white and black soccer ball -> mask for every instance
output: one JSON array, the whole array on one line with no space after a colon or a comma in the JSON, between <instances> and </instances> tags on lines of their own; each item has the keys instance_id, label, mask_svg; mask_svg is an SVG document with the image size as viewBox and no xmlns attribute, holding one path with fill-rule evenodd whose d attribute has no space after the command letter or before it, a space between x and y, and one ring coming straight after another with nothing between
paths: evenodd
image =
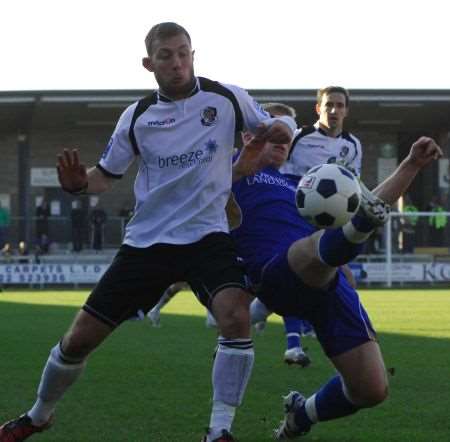
<instances>
[{"instance_id":1,"label":"white and black soccer ball","mask_svg":"<svg viewBox=\"0 0 450 442\"><path fill-rule=\"evenodd\" d=\"M299 212L308 222L320 228L336 228L346 224L357 211L359 207L361 198L361 190L358 179L348 169L336 164L323 164L312 168L301 178L296 191L296 204Z\"/></svg>"}]
</instances>

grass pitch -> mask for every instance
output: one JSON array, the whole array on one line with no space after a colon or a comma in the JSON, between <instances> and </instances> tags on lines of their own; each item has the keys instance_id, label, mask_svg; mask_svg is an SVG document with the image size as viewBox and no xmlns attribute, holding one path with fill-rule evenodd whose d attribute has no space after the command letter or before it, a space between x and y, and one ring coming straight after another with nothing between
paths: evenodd
<instances>
[{"instance_id":1,"label":"grass pitch","mask_svg":"<svg viewBox=\"0 0 450 442\"><path fill-rule=\"evenodd\" d=\"M154 441L158 442L199 441L209 421L211 389L211 367L216 335L214 330L206 329L204 309L189 292L182 292L167 306L162 317L162 328L152 328L147 321L125 323L90 357L87 369L80 379L66 394L57 409L55 425L50 431L35 436L32 440L50 442L135 442ZM387 367L394 369L395 375L390 378L391 388L389 400L377 408L362 411L352 417L316 425L310 434L300 440L322 442L443 442L450 440L450 375L450 290L399 290L395 291L361 291L361 297L378 332ZM88 293L80 291L4 291L0 296L0 422L13 417L31 408L42 369L51 347L59 340ZM256 356L255 367L243 405L238 411L233 430L241 442L262 442L272 440L272 431L282 417L281 396L291 389L297 389L308 395L312 393L333 374L333 368L323 355L315 339L305 337L304 342L313 360L311 367L304 369L283 364L284 340L282 322L274 314L263 335L254 337Z\"/></svg>"}]
</instances>

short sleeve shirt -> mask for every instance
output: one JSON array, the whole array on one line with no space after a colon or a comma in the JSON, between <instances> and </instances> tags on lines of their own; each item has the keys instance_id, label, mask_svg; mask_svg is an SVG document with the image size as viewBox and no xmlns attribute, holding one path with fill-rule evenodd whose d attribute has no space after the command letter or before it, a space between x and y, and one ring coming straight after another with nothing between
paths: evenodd
<instances>
[{"instance_id":1,"label":"short sleeve shirt","mask_svg":"<svg viewBox=\"0 0 450 442\"><path fill-rule=\"evenodd\" d=\"M209 233L229 230L224 208L231 192L232 158L236 132L246 129L254 131L259 124L271 117L243 89L199 77L195 88L190 96L182 100L172 101L157 92L127 108L120 118L110 141L97 166L107 175L120 178L134 160L138 158L139 168L134 186L136 202L134 215L127 225L124 243L136 247L147 247L156 243L185 244L196 242Z\"/></svg>"},{"instance_id":2,"label":"short sleeve shirt","mask_svg":"<svg viewBox=\"0 0 450 442\"><path fill-rule=\"evenodd\" d=\"M361 172L362 154L361 144L358 138L348 132L343 131L338 137L329 137L317 124L304 127L298 130L294 138L289 158L280 170L282 172L302 176L311 168L320 164L340 162L345 165L353 168L359 176Z\"/></svg>"}]
</instances>

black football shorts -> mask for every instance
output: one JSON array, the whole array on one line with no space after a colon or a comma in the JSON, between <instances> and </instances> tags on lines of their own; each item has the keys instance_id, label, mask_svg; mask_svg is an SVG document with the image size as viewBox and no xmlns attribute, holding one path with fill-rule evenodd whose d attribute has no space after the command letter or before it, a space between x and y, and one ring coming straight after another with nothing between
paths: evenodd
<instances>
[{"instance_id":1,"label":"black football shorts","mask_svg":"<svg viewBox=\"0 0 450 442\"><path fill-rule=\"evenodd\" d=\"M148 311L156 304L166 289L173 283L180 281L187 281L197 297L208 308L214 295L221 290L228 287L249 288L243 265L237 254L233 240L227 233L217 232L205 236L198 242L184 245L164 244L156 244L146 248L139 248L122 245L113 261L88 298L82 309L114 328L124 321L136 315L138 310Z\"/></svg>"}]
</instances>

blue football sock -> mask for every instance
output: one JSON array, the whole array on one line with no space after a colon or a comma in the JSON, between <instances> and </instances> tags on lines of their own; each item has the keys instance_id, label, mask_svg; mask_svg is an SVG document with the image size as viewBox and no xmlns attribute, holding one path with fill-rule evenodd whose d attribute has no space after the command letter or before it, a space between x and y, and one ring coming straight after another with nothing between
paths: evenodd
<instances>
[{"instance_id":1,"label":"blue football sock","mask_svg":"<svg viewBox=\"0 0 450 442\"><path fill-rule=\"evenodd\" d=\"M287 341L287 348L289 349L297 347L301 347L300 334L301 325L301 321L296 317L283 317L284 324Z\"/></svg>"},{"instance_id":2,"label":"blue football sock","mask_svg":"<svg viewBox=\"0 0 450 442\"><path fill-rule=\"evenodd\" d=\"M351 261L362 252L363 247L363 243L355 242L351 242L344 233L343 228L326 230L325 231L319 240L319 255L322 262L332 267L338 267Z\"/></svg>"},{"instance_id":3,"label":"blue football sock","mask_svg":"<svg viewBox=\"0 0 450 442\"><path fill-rule=\"evenodd\" d=\"M353 414L360 409L352 403L350 401L346 396L343 389L343 385L340 376L335 376L316 393L315 398L315 405L317 417L319 421L325 421L347 416Z\"/></svg>"},{"instance_id":4,"label":"blue football sock","mask_svg":"<svg viewBox=\"0 0 450 442\"><path fill-rule=\"evenodd\" d=\"M354 215L351 220L351 222L357 231L364 233L370 233L377 228L376 227L369 219L359 215Z\"/></svg>"},{"instance_id":5,"label":"blue football sock","mask_svg":"<svg viewBox=\"0 0 450 442\"><path fill-rule=\"evenodd\" d=\"M301 335L306 335L312 333L314 333L314 331L313 327L311 323L305 320L301 320L301 325L300 327L301 331Z\"/></svg>"}]
</instances>

